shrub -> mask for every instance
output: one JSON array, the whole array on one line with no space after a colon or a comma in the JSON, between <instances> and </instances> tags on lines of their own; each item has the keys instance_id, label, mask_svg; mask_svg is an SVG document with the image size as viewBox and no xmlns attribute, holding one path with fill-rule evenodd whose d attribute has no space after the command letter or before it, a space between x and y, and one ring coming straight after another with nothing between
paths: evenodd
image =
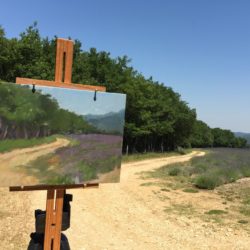
<instances>
[{"instance_id":1,"label":"shrub","mask_svg":"<svg viewBox=\"0 0 250 250\"><path fill-rule=\"evenodd\" d=\"M202 175L197 177L194 181L195 186L202 189L207 189L212 190L216 187L222 184L222 182L219 177L214 175L209 174L207 175Z\"/></svg>"},{"instance_id":2,"label":"shrub","mask_svg":"<svg viewBox=\"0 0 250 250\"><path fill-rule=\"evenodd\" d=\"M183 192L192 193L196 193L200 192L196 189L191 188L187 188L183 190Z\"/></svg>"},{"instance_id":3,"label":"shrub","mask_svg":"<svg viewBox=\"0 0 250 250\"><path fill-rule=\"evenodd\" d=\"M215 215L217 215L225 214L229 213L223 210L211 210L207 212L204 214Z\"/></svg>"},{"instance_id":4,"label":"shrub","mask_svg":"<svg viewBox=\"0 0 250 250\"><path fill-rule=\"evenodd\" d=\"M248 206L244 206L240 208L240 213L246 216L250 216L250 207Z\"/></svg>"},{"instance_id":5,"label":"shrub","mask_svg":"<svg viewBox=\"0 0 250 250\"><path fill-rule=\"evenodd\" d=\"M177 147L177 150L176 150L179 154L183 155L187 154L186 153L185 149L181 147Z\"/></svg>"},{"instance_id":6,"label":"shrub","mask_svg":"<svg viewBox=\"0 0 250 250\"><path fill-rule=\"evenodd\" d=\"M196 173L202 173L206 172L209 167L206 163L201 163L203 162L199 163L198 163L195 165L194 166L193 172Z\"/></svg>"},{"instance_id":7,"label":"shrub","mask_svg":"<svg viewBox=\"0 0 250 250\"><path fill-rule=\"evenodd\" d=\"M250 205L250 198L246 199L243 201L243 204L248 205Z\"/></svg>"},{"instance_id":8,"label":"shrub","mask_svg":"<svg viewBox=\"0 0 250 250\"><path fill-rule=\"evenodd\" d=\"M250 177L250 166L243 166L241 169L242 175L245 177Z\"/></svg>"},{"instance_id":9,"label":"shrub","mask_svg":"<svg viewBox=\"0 0 250 250\"><path fill-rule=\"evenodd\" d=\"M175 167L171 169L168 171L168 174L171 176L176 176L180 174L181 173L181 169L177 167Z\"/></svg>"},{"instance_id":10,"label":"shrub","mask_svg":"<svg viewBox=\"0 0 250 250\"><path fill-rule=\"evenodd\" d=\"M238 179L240 178L240 172L238 170L234 169L224 169L223 173L222 173L225 178L224 184L225 183L229 183L234 182Z\"/></svg>"},{"instance_id":11,"label":"shrub","mask_svg":"<svg viewBox=\"0 0 250 250\"><path fill-rule=\"evenodd\" d=\"M248 221L246 220L239 220L238 223L243 224L248 224Z\"/></svg>"}]
</instances>

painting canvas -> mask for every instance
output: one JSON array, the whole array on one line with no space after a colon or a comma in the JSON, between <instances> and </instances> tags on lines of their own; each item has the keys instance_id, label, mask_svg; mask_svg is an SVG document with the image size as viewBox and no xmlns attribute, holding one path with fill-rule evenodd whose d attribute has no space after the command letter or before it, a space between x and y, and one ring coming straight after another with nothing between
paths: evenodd
<instances>
[{"instance_id":1,"label":"painting canvas","mask_svg":"<svg viewBox=\"0 0 250 250\"><path fill-rule=\"evenodd\" d=\"M33 94L31 85L20 85L9 83L0 83L0 186L5 187L11 186L48 185L75 184L100 182L119 182L121 161L126 95L114 93L97 92L95 97L95 92L83 90L54 87L36 86Z\"/></svg>"}]
</instances>

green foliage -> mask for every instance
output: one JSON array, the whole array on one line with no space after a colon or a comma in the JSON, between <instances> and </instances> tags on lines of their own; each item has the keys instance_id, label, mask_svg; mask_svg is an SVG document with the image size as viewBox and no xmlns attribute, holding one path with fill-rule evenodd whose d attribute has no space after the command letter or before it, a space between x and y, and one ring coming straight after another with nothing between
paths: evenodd
<instances>
[{"instance_id":1,"label":"green foliage","mask_svg":"<svg viewBox=\"0 0 250 250\"><path fill-rule=\"evenodd\" d=\"M94 166L87 165L85 162L81 161L81 162L77 164L76 169L80 169L79 170L83 176L83 179L86 181L97 178L96 169Z\"/></svg>"},{"instance_id":2,"label":"green foliage","mask_svg":"<svg viewBox=\"0 0 250 250\"><path fill-rule=\"evenodd\" d=\"M239 137L237 137L229 130L223 130L219 128L215 128L211 130L214 137L213 147L224 147L241 148L246 147L247 143L247 140L243 138Z\"/></svg>"},{"instance_id":3,"label":"green foliage","mask_svg":"<svg viewBox=\"0 0 250 250\"><path fill-rule=\"evenodd\" d=\"M113 157L108 157L100 162L99 160L97 164L95 165L99 166L98 165L102 166L100 168L100 173L106 173L112 171L114 168L114 166L118 167L120 163L121 159L119 156L111 156Z\"/></svg>"},{"instance_id":4,"label":"green foliage","mask_svg":"<svg viewBox=\"0 0 250 250\"><path fill-rule=\"evenodd\" d=\"M55 141L57 137L58 136L54 135L52 136L40 138L24 139L6 140L4 140L0 141L0 150L1 154L3 152L11 151L18 148L26 148L36 146L38 145L50 143Z\"/></svg>"},{"instance_id":5,"label":"green foliage","mask_svg":"<svg viewBox=\"0 0 250 250\"><path fill-rule=\"evenodd\" d=\"M246 147L247 143L246 139L240 137L236 137L234 133L233 133L229 130L220 129L220 128L211 129L208 125L201 121L197 120L194 125L193 130L193 132L190 138L190 142L192 147L227 147L238 148L242 148Z\"/></svg>"},{"instance_id":6,"label":"green foliage","mask_svg":"<svg viewBox=\"0 0 250 250\"><path fill-rule=\"evenodd\" d=\"M211 146L244 147L246 143L244 139L233 138L227 131L216 129L212 130L203 122L196 120L196 111L188 107L187 103L183 101L178 93L160 83L153 81L152 77L147 79L130 66L130 59L126 56L115 58L111 58L110 53L103 51L98 52L94 47L87 51L82 51L80 40L75 40L74 51L73 78L73 82L94 85L106 85L107 91L116 92L127 93L126 122L124 132L123 152L131 153L162 152L174 150L179 146L184 147L207 147ZM56 37L50 39L41 37L36 23L35 23L22 32L18 38L6 38L4 30L0 26L0 79L9 82L14 82L16 76L34 78L48 80L53 80L54 76L56 43ZM55 117L54 121L49 119L50 125L58 132L65 131L70 125L74 131L81 131L82 127L77 117L72 120L73 117L61 110L45 114L38 109L26 114L23 112L28 109L30 104L27 104L20 113L18 120L20 124L25 120L32 120L36 119L36 124L53 116ZM48 107L57 105L49 102L45 99L39 101ZM5 109L5 116L12 120L12 113ZM62 120L62 114L68 118L68 120ZM20 95L19 106L22 100L22 95Z\"/></svg>"},{"instance_id":7,"label":"green foliage","mask_svg":"<svg viewBox=\"0 0 250 250\"><path fill-rule=\"evenodd\" d=\"M196 193L200 192L196 189L192 188L187 188L183 190L183 192L190 193Z\"/></svg>"},{"instance_id":8,"label":"green foliage","mask_svg":"<svg viewBox=\"0 0 250 250\"><path fill-rule=\"evenodd\" d=\"M250 217L250 206L242 206L240 209L240 213L246 216Z\"/></svg>"},{"instance_id":9,"label":"green foliage","mask_svg":"<svg viewBox=\"0 0 250 250\"><path fill-rule=\"evenodd\" d=\"M1 102L0 111L0 140L13 139L25 139L43 137L55 134L85 133L95 131L95 129L84 120L81 116L67 110L60 109L56 100L49 95L42 95L40 91L36 91L34 95L28 86L26 87L8 83L0 83L0 98Z\"/></svg>"},{"instance_id":10,"label":"green foliage","mask_svg":"<svg viewBox=\"0 0 250 250\"><path fill-rule=\"evenodd\" d=\"M202 175L195 178L194 183L197 187L203 189L207 189L211 190L218 186L222 184L222 182L219 177L215 175L210 174L208 175Z\"/></svg>"},{"instance_id":11,"label":"green foliage","mask_svg":"<svg viewBox=\"0 0 250 250\"><path fill-rule=\"evenodd\" d=\"M243 224L248 224L248 221L246 220L239 220L238 223Z\"/></svg>"},{"instance_id":12,"label":"green foliage","mask_svg":"<svg viewBox=\"0 0 250 250\"><path fill-rule=\"evenodd\" d=\"M246 165L241 168L242 174L244 177L250 177L250 167Z\"/></svg>"},{"instance_id":13,"label":"green foliage","mask_svg":"<svg viewBox=\"0 0 250 250\"><path fill-rule=\"evenodd\" d=\"M176 151L180 154L183 155L184 155L188 152L186 152L187 150L182 147L180 147L178 146Z\"/></svg>"},{"instance_id":14,"label":"green foliage","mask_svg":"<svg viewBox=\"0 0 250 250\"><path fill-rule=\"evenodd\" d=\"M211 210L207 212L204 214L213 215L219 215L226 214L229 212L222 210Z\"/></svg>"},{"instance_id":15,"label":"green foliage","mask_svg":"<svg viewBox=\"0 0 250 250\"><path fill-rule=\"evenodd\" d=\"M50 154L39 156L36 160L32 161L27 164L20 166L24 172L26 170L28 175L34 176L38 179L40 183L49 184L53 185L54 184L71 184L74 182L71 178L60 171L60 159L58 158L54 158L54 154L50 152Z\"/></svg>"},{"instance_id":16,"label":"green foliage","mask_svg":"<svg viewBox=\"0 0 250 250\"><path fill-rule=\"evenodd\" d=\"M246 141L247 139L247 145L250 146L250 133L236 132L234 133L236 137L245 139Z\"/></svg>"},{"instance_id":17,"label":"green foliage","mask_svg":"<svg viewBox=\"0 0 250 250\"><path fill-rule=\"evenodd\" d=\"M176 176L180 174L181 173L181 169L177 167L175 167L171 168L168 172L168 174L171 176Z\"/></svg>"},{"instance_id":18,"label":"green foliage","mask_svg":"<svg viewBox=\"0 0 250 250\"><path fill-rule=\"evenodd\" d=\"M189 181L191 180L193 185L201 189L207 189L211 190L221 185L228 183L234 182L239 179L245 177L249 177L250 171L250 158L249 149L213 149L208 152L204 157L197 157L192 159L190 163L183 163L167 165L163 167L158 169L153 173L153 177L162 178L164 179L166 176L166 171L168 171L169 175L182 177Z\"/></svg>"},{"instance_id":19,"label":"green foliage","mask_svg":"<svg viewBox=\"0 0 250 250\"><path fill-rule=\"evenodd\" d=\"M198 163L194 165L193 173L195 174L196 173L203 173L207 171L209 167L210 166L204 163Z\"/></svg>"},{"instance_id":20,"label":"green foliage","mask_svg":"<svg viewBox=\"0 0 250 250\"><path fill-rule=\"evenodd\" d=\"M168 157L178 155L180 155L176 152L166 152L162 153L156 152L150 152L146 153L141 153L125 155L122 156L122 162L125 163L129 162L140 161L155 158Z\"/></svg>"},{"instance_id":21,"label":"green foliage","mask_svg":"<svg viewBox=\"0 0 250 250\"><path fill-rule=\"evenodd\" d=\"M64 176L56 176L47 180L47 183L50 185L59 185L59 184L63 185L66 184L64 185L69 184L74 184L74 182L71 177L70 177L66 175Z\"/></svg>"},{"instance_id":22,"label":"green foliage","mask_svg":"<svg viewBox=\"0 0 250 250\"><path fill-rule=\"evenodd\" d=\"M208 126L208 125L201 121L197 120L194 125L193 132L190 141L192 147L211 147L213 144L214 138L212 132L212 131Z\"/></svg>"},{"instance_id":23,"label":"green foliage","mask_svg":"<svg viewBox=\"0 0 250 250\"><path fill-rule=\"evenodd\" d=\"M191 162L193 168L191 172L197 176L194 179L194 183L197 187L202 188L213 189L218 186L226 183L230 183L244 177L248 177L250 173L250 163L249 150L245 149L219 149L215 150L211 150L205 157L193 159Z\"/></svg>"}]
</instances>

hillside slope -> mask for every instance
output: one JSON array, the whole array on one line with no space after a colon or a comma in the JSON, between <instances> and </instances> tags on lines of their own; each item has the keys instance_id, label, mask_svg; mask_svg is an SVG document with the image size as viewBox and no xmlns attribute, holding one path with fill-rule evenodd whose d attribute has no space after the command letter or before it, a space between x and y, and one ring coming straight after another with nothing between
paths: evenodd
<instances>
[{"instance_id":1,"label":"hillside slope","mask_svg":"<svg viewBox=\"0 0 250 250\"><path fill-rule=\"evenodd\" d=\"M120 111L115 113L116 112L112 112L102 115L85 115L84 118L87 121L98 129L109 133L116 133L123 134L125 109Z\"/></svg>"}]
</instances>

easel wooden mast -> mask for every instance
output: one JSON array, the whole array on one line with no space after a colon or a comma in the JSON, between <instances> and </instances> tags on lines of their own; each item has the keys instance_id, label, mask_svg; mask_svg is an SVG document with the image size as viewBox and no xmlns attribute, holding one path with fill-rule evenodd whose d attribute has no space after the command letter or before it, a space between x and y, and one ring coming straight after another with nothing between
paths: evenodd
<instances>
[{"instance_id":1,"label":"easel wooden mast","mask_svg":"<svg viewBox=\"0 0 250 250\"><path fill-rule=\"evenodd\" d=\"M60 189L56 189L58 190L48 190L47 192L46 213L45 236L44 241L44 249L47 250L53 249L54 250L60 250L61 236L62 219L63 207L63 199L65 191L66 190Z\"/></svg>"},{"instance_id":2,"label":"easel wooden mast","mask_svg":"<svg viewBox=\"0 0 250 250\"><path fill-rule=\"evenodd\" d=\"M66 189L73 188L79 188L98 187L98 183L94 183L90 184L66 185L60 185L48 186L43 185L20 187L10 187L10 191L24 191L43 190L47 190L46 213L45 233L44 242L44 250L60 250L61 237L62 219L63 210L64 194L66 193ZM89 90L96 91L106 91L106 88L102 86L98 86L75 84L71 83L72 70L73 56L73 41L64 39L57 38L57 43L56 64L55 69L55 81L50 81L16 77L16 84L32 84L37 85L59 87L68 88Z\"/></svg>"}]
</instances>

